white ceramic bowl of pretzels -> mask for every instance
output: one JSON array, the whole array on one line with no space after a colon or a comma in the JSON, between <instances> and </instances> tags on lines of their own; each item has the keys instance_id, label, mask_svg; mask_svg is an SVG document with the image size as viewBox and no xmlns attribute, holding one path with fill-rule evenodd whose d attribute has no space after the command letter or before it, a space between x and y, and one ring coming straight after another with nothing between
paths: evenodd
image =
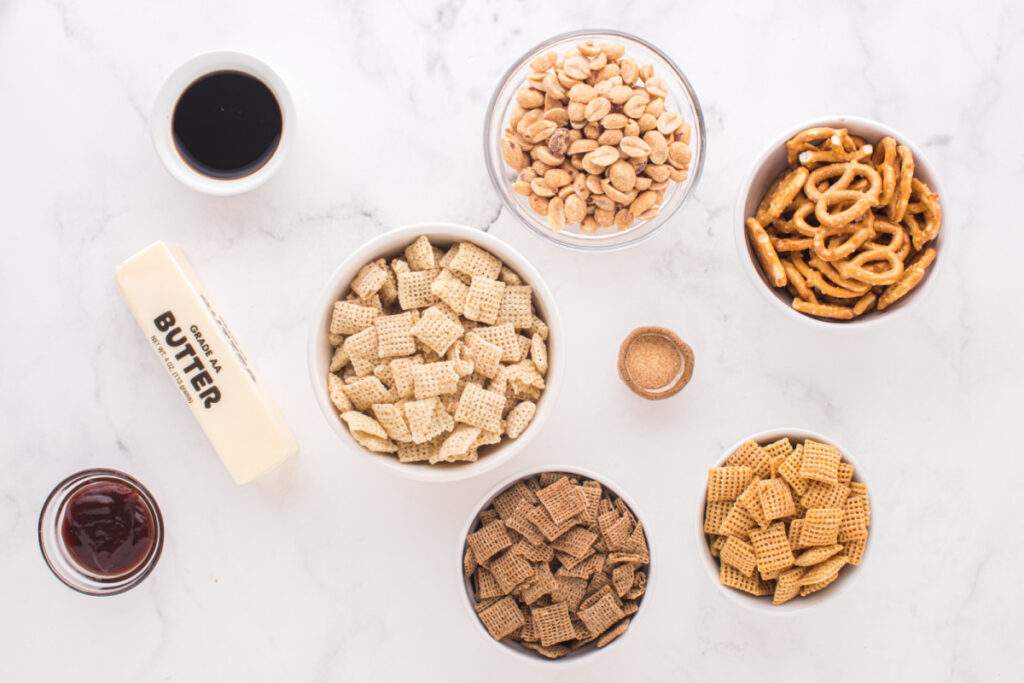
<instances>
[{"instance_id":1,"label":"white ceramic bowl of pretzels","mask_svg":"<svg viewBox=\"0 0 1024 683\"><path fill-rule=\"evenodd\" d=\"M699 496L696 531L698 553L709 577L726 598L745 608L769 615L793 615L820 605L846 592L861 574L875 531L865 473L848 449L824 435L798 428L778 428L747 436L726 449L713 464ZM791 515L767 513L764 526L756 522L743 509L735 519L726 512L720 521L709 503L712 487L722 489L711 481L724 467L734 471L741 462L752 468L752 484L778 483L797 501ZM824 500L828 485L806 479L813 501L794 493L790 485L800 474L799 466L790 466L812 442L819 453L838 452L841 464L834 464L837 479L835 491L843 490L842 502ZM862 496L865 503L862 534L854 533L843 517L837 529L830 530L841 540L800 539L801 528L793 528L794 521L801 525L820 522L827 508L802 508L802 504L843 507L856 496ZM771 544L773 526L780 526L790 547L785 550L792 555L770 580L761 580L764 560L760 550ZM749 579L723 560L723 542L730 542L744 552L754 551L749 560L753 569ZM762 447L754 450L766 457L767 472L759 472L751 461L751 443ZM744 494L722 505L750 509ZM785 597L776 592L783 578L790 580ZM811 571L828 575L820 582L811 577ZM731 537L736 531L738 538L750 533L742 543ZM707 530L717 526L721 534L710 534ZM790 452L778 455L779 445ZM780 458L773 464L768 464L773 457Z\"/></svg>"},{"instance_id":2,"label":"white ceramic bowl of pretzels","mask_svg":"<svg viewBox=\"0 0 1024 683\"><path fill-rule=\"evenodd\" d=\"M449 223L422 223L391 230L371 240L349 255L330 277L318 300L312 317L308 343L308 365L315 398L329 425L348 449L360 458L369 459L402 476L429 482L457 481L487 472L507 462L535 436L551 414L563 377L563 360L561 323L554 297L534 267L513 247L482 230ZM543 378L543 389L536 395L532 418L526 420L523 430L506 438L504 431L497 432L499 438L472 444L471 458L455 458L438 462L404 459L392 448L375 448L364 433L354 437L352 415L338 407L335 391L342 382L333 363L343 345L335 346L328 337L335 322L336 306L350 294L351 283L371 265L383 259L409 258L406 248L425 237L435 249L447 249L459 243L474 245L487 253L475 251L483 257L501 262L521 284L532 288L533 317L546 323L546 372ZM367 412L365 419L373 421L364 406L355 405L344 410ZM409 427L415 433L411 417L406 410ZM450 436L455 434L450 423L445 430ZM367 379L379 374L376 366ZM379 435L389 439L393 432ZM359 335L353 334L345 339L353 339ZM443 433L432 441L444 438Z\"/></svg>"},{"instance_id":3,"label":"white ceramic bowl of pretzels","mask_svg":"<svg viewBox=\"0 0 1024 683\"><path fill-rule=\"evenodd\" d=\"M857 328L900 316L919 302L934 280L946 241L940 180L922 152L904 135L880 123L852 116L833 116L803 122L775 138L757 158L740 192L736 209L736 242L739 255L754 284L773 305L790 315L819 326Z\"/></svg>"}]
</instances>

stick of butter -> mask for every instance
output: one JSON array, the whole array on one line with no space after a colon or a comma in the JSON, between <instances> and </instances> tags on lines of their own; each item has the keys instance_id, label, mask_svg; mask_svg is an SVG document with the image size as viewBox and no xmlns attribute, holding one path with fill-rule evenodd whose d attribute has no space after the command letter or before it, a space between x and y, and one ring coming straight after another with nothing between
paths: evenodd
<instances>
[{"instance_id":1,"label":"stick of butter","mask_svg":"<svg viewBox=\"0 0 1024 683\"><path fill-rule=\"evenodd\" d=\"M247 483L297 453L297 443L276 406L257 381L242 352L223 319L215 312L180 248L161 242L157 242L118 265L115 276L119 290L135 318L236 483Z\"/></svg>"}]
</instances>

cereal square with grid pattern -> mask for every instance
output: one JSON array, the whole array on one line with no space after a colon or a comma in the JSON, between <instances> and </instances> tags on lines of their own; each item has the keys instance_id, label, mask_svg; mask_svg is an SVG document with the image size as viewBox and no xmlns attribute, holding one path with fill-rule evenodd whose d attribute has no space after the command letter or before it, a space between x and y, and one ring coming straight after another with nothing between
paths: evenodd
<instances>
[{"instance_id":1,"label":"cereal square with grid pattern","mask_svg":"<svg viewBox=\"0 0 1024 683\"><path fill-rule=\"evenodd\" d=\"M555 603L546 607L532 608L532 615L534 627L542 645L548 646L576 639L576 633L569 616L568 606L564 603Z\"/></svg>"},{"instance_id":2,"label":"cereal square with grid pattern","mask_svg":"<svg viewBox=\"0 0 1024 683\"><path fill-rule=\"evenodd\" d=\"M502 267L502 262L490 253L474 244L467 242L463 242L458 244L458 249L453 257L446 267L454 272L468 277L479 276L497 280Z\"/></svg>"},{"instance_id":3,"label":"cereal square with grid pattern","mask_svg":"<svg viewBox=\"0 0 1024 683\"><path fill-rule=\"evenodd\" d=\"M756 522L741 505L733 505L729 510L723 520L718 533L727 536L735 536L742 539L748 538L750 530L758 526Z\"/></svg>"},{"instance_id":4,"label":"cereal square with grid pattern","mask_svg":"<svg viewBox=\"0 0 1024 683\"><path fill-rule=\"evenodd\" d=\"M410 272L398 274L398 293L399 304L402 310L424 308L435 303L437 298L430 289L434 278L434 271L410 271Z\"/></svg>"},{"instance_id":5,"label":"cereal square with grid pattern","mask_svg":"<svg viewBox=\"0 0 1024 683\"><path fill-rule=\"evenodd\" d=\"M798 496L802 496L806 492L809 482L800 476L799 472L801 465L803 449L803 444L798 444L779 467L779 474L790 486Z\"/></svg>"},{"instance_id":6,"label":"cereal square with grid pattern","mask_svg":"<svg viewBox=\"0 0 1024 683\"><path fill-rule=\"evenodd\" d=\"M453 394L457 391L459 376L450 360L437 362L420 364L412 367L414 386L414 395L417 400L425 399L446 394Z\"/></svg>"},{"instance_id":7,"label":"cereal square with grid pattern","mask_svg":"<svg viewBox=\"0 0 1024 683\"><path fill-rule=\"evenodd\" d=\"M431 284L431 292L442 302L458 315L463 315L467 295L470 288L448 270L444 268Z\"/></svg>"},{"instance_id":8,"label":"cereal square with grid pattern","mask_svg":"<svg viewBox=\"0 0 1024 683\"><path fill-rule=\"evenodd\" d=\"M511 323L516 330L529 330L533 325L534 315L532 286L516 286L510 285L505 287L498 311L496 324Z\"/></svg>"},{"instance_id":9,"label":"cereal square with grid pattern","mask_svg":"<svg viewBox=\"0 0 1024 683\"><path fill-rule=\"evenodd\" d=\"M511 597L504 597L479 613L479 618L492 637L497 640L504 639L526 623L522 612Z\"/></svg>"},{"instance_id":10,"label":"cereal square with grid pattern","mask_svg":"<svg viewBox=\"0 0 1024 683\"><path fill-rule=\"evenodd\" d=\"M503 282L480 276L473 276L465 301L463 314L466 318L490 325L495 325L506 286Z\"/></svg>"},{"instance_id":11,"label":"cereal square with grid pattern","mask_svg":"<svg viewBox=\"0 0 1024 683\"><path fill-rule=\"evenodd\" d=\"M751 481L743 492L736 498L736 505L740 506L745 509L749 516L762 528L767 528L768 522L763 511L759 494L760 490L761 480L755 478Z\"/></svg>"},{"instance_id":12,"label":"cereal square with grid pattern","mask_svg":"<svg viewBox=\"0 0 1024 683\"><path fill-rule=\"evenodd\" d=\"M390 392L376 376L367 376L356 380L343 386L343 391L356 409L362 411L369 410L373 404L390 402L391 396Z\"/></svg>"},{"instance_id":13,"label":"cereal square with grid pattern","mask_svg":"<svg viewBox=\"0 0 1024 683\"><path fill-rule=\"evenodd\" d=\"M379 291L384 284L388 279L387 271L376 262L373 262L362 267L353 280L350 285L350 289L361 299L366 299Z\"/></svg>"},{"instance_id":14,"label":"cereal square with grid pattern","mask_svg":"<svg viewBox=\"0 0 1024 683\"><path fill-rule=\"evenodd\" d=\"M461 338L465 331L462 325L448 316L437 306L431 306L425 310L418 320L411 328L410 333L428 348L440 356L444 355L454 343Z\"/></svg>"},{"instance_id":15,"label":"cereal square with grid pattern","mask_svg":"<svg viewBox=\"0 0 1024 683\"><path fill-rule=\"evenodd\" d=\"M374 319L380 315L380 311L373 307L361 305L346 301L339 301L334 304L330 326L330 332L334 334L349 335L359 332L373 324Z\"/></svg>"},{"instance_id":16,"label":"cereal square with grid pattern","mask_svg":"<svg viewBox=\"0 0 1024 683\"><path fill-rule=\"evenodd\" d=\"M814 508L808 510L800 530L800 546L807 547L829 545L837 544L839 529L841 524L843 513L842 509L834 508Z\"/></svg>"},{"instance_id":17,"label":"cereal square with grid pattern","mask_svg":"<svg viewBox=\"0 0 1024 683\"><path fill-rule=\"evenodd\" d=\"M411 270L416 271L428 271L436 268L433 248L426 235L421 235L411 244L404 251L405 260Z\"/></svg>"},{"instance_id":18,"label":"cereal square with grid pattern","mask_svg":"<svg viewBox=\"0 0 1024 683\"><path fill-rule=\"evenodd\" d=\"M710 469L708 473L707 498L712 501L735 500L747 488L753 477L752 469L747 466L724 466Z\"/></svg>"},{"instance_id":19,"label":"cereal square with grid pattern","mask_svg":"<svg viewBox=\"0 0 1024 683\"><path fill-rule=\"evenodd\" d=\"M373 322L376 328L378 348L377 357L383 359L413 355L416 351L415 341L412 335L413 320L410 312L376 317Z\"/></svg>"},{"instance_id":20,"label":"cereal square with grid pattern","mask_svg":"<svg viewBox=\"0 0 1024 683\"><path fill-rule=\"evenodd\" d=\"M584 624L591 635L597 636L601 634L625 616L619 603L614 595L608 594L585 609L581 609L578 614L580 619Z\"/></svg>"},{"instance_id":21,"label":"cereal square with grid pattern","mask_svg":"<svg viewBox=\"0 0 1024 683\"><path fill-rule=\"evenodd\" d=\"M746 466L750 468L755 478L762 478L768 475L769 471L769 454L760 445L753 441L746 441L726 459L726 465L731 466Z\"/></svg>"},{"instance_id":22,"label":"cereal square with grid pattern","mask_svg":"<svg viewBox=\"0 0 1024 683\"><path fill-rule=\"evenodd\" d=\"M804 508L841 507L850 494L850 489L847 485L839 483L833 484L811 480L804 495L800 499L800 505Z\"/></svg>"},{"instance_id":23,"label":"cereal square with grid pattern","mask_svg":"<svg viewBox=\"0 0 1024 683\"><path fill-rule=\"evenodd\" d=\"M780 522L775 522L766 529L752 529L750 533L750 541L757 559L757 566L763 575L777 575L779 571L792 566L795 559L789 544L784 525Z\"/></svg>"},{"instance_id":24,"label":"cereal square with grid pattern","mask_svg":"<svg viewBox=\"0 0 1024 683\"><path fill-rule=\"evenodd\" d=\"M805 440L803 449L799 477L831 484L838 484L838 468L843 456L835 447L810 440Z\"/></svg>"},{"instance_id":25,"label":"cereal square with grid pattern","mask_svg":"<svg viewBox=\"0 0 1024 683\"><path fill-rule=\"evenodd\" d=\"M730 501L710 501L706 501L704 525L704 532L710 534L718 534L724 520L734 503Z\"/></svg>"},{"instance_id":26,"label":"cereal square with grid pattern","mask_svg":"<svg viewBox=\"0 0 1024 683\"><path fill-rule=\"evenodd\" d=\"M424 443L444 433L454 429L454 420L446 411L437 397L433 397L424 400L408 401L403 406L407 423L410 429L414 443Z\"/></svg>"},{"instance_id":27,"label":"cereal square with grid pattern","mask_svg":"<svg viewBox=\"0 0 1024 683\"><path fill-rule=\"evenodd\" d=\"M555 523L560 524L584 511L586 507L586 502L579 490L579 486L571 482L568 477L563 476L554 483L539 490L536 495Z\"/></svg>"},{"instance_id":28,"label":"cereal square with grid pattern","mask_svg":"<svg viewBox=\"0 0 1024 683\"><path fill-rule=\"evenodd\" d=\"M518 337L511 323L504 323L499 325L477 327L467 334L467 338L474 335L501 348L502 352L501 362L510 363L518 362L521 358L521 349L519 345Z\"/></svg>"},{"instance_id":29,"label":"cereal square with grid pattern","mask_svg":"<svg viewBox=\"0 0 1024 683\"><path fill-rule=\"evenodd\" d=\"M761 507L764 513L765 519L769 522L794 515L797 511L789 486L781 479L760 480L759 496Z\"/></svg>"},{"instance_id":30,"label":"cereal square with grid pattern","mask_svg":"<svg viewBox=\"0 0 1024 683\"><path fill-rule=\"evenodd\" d=\"M767 595L769 591L768 586L757 576L747 577L734 567L726 563L720 563L720 583L725 586L729 587L757 596Z\"/></svg>"},{"instance_id":31,"label":"cereal square with grid pattern","mask_svg":"<svg viewBox=\"0 0 1024 683\"><path fill-rule=\"evenodd\" d=\"M531 564L518 554L507 552L503 552L488 563L488 568L497 580L504 594L509 594L518 586L534 575L534 570Z\"/></svg>"},{"instance_id":32,"label":"cereal square with grid pattern","mask_svg":"<svg viewBox=\"0 0 1024 683\"><path fill-rule=\"evenodd\" d=\"M477 561L481 564L485 563L498 553L512 545L512 541L503 522L497 520L485 525L475 532L467 534L467 543L472 550Z\"/></svg>"},{"instance_id":33,"label":"cereal square with grid pattern","mask_svg":"<svg viewBox=\"0 0 1024 683\"><path fill-rule=\"evenodd\" d=\"M472 425L491 432L502 432L501 419L506 400L504 394L483 389L476 384L468 383L465 387L459 399L458 407L454 416L456 421Z\"/></svg>"},{"instance_id":34,"label":"cereal square with grid pattern","mask_svg":"<svg viewBox=\"0 0 1024 683\"><path fill-rule=\"evenodd\" d=\"M736 537L728 537L722 546L719 552L721 561L734 567L745 576L752 577L757 564L757 559L753 547L748 543Z\"/></svg>"}]
</instances>

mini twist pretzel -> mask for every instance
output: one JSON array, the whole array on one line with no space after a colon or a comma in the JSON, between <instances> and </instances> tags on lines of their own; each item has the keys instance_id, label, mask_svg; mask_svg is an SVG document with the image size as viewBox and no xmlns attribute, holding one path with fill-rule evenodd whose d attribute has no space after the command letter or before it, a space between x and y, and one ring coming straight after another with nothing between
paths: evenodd
<instances>
[{"instance_id":1,"label":"mini twist pretzel","mask_svg":"<svg viewBox=\"0 0 1024 683\"><path fill-rule=\"evenodd\" d=\"M902 222L908 206L912 189L912 182L915 166L913 155L910 149L904 145L898 145L897 150L900 164L898 177L894 194L891 202L887 206L887 213L891 221L898 223Z\"/></svg>"},{"instance_id":2,"label":"mini twist pretzel","mask_svg":"<svg viewBox=\"0 0 1024 683\"><path fill-rule=\"evenodd\" d=\"M762 226L767 225L780 216L799 193L805 182L809 171L801 166L781 174L770 187L759 205L755 214L755 218Z\"/></svg>"},{"instance_id":3,"label":"mini twist pretzel","mask_svg":"<svg viewBox=\"0 0 1024 683\"><path fill-rule=\"evenodd\" d=\"M878 298L875 293L869 291L854 304L853 311L855 317L862 315L873 307Z\"/></svg>"},{"instance_id":4,"label":"mini twist pretzel","mask_svg":"<svg viewBox=\"0 0 1024 683\"><path fill-rule=\"evenodd\" d=\"M897 282L886 288L879 298L877 308L882 311L904 297L922 281L926 273L927 268L933 263L936 257L936 252L935 248L929 248L913 263L907 267L902 278Z\"/></svg>"},{"instance_id":5,"label":"mini twist pretzel","mask_svg":"<svg viewBox=\"0 0 1024 683\"><path fill-rule=\"evenodd\" d=\"M838 261L849 257L866 242L875 236L873 212L868 211L862 221L858 224L852 224L836 228L820 228L812 239L813 248L817 256L826 261ZM840 235L850 235L847 239L835 247L826 244L826 238Z\"/></svg>"},{"instance_id":6,"label":"mini twist pretzel","mask_svg":"<svg viewBox=\"0 0 1024 683\"><path fill-rule=\"evenodd\" d=\"M833 285L826 281L821 272L813 268L796 254L790 256L790 262L804 278L809 285L816 289L824 295L830 296L840 299L854 299L860 297L864 292L849 290Z\"/></svg>"},{"instance_id":7,"label":"mini twist pretzel","mask_svg":"<svg viewBox=\"0 0 1024 683\"><path fill-rule=\"evenodd\" d=\"M851 162L830 164L816 169L809 174L804 184L804 194L812 201L817 202L823 194L833 190L841 190L854 189L875 194L880 193L882 182L879 173L869 165L852 161ZM860 179L864 179L868 182L866 186L859 184L854 188L854 182ZM835 178L839 178L833 184L822 189L821 185Z\"/></svg>"},{"instance_id":8,"label":"mini twist pretzel","mask_svg":"<svg viewBox=\"0 0 1024 683\"><path fill-rule=\"evenodd\" d=\"M873 286L884 285L889 285L898 281L904 273L904 264L893 250L883 248L862 252L850 260L836 263L836 267L844 277L866 283ZM889 263L889 268L882 271L871 270L865 267L866 264L878 262L883 260Z\"/></svg>"},{"instance_id":9,"label":"mini twist pretzel","mask_svg":"<svg viewBox=\"0 0 1024 683\"><path fill-rule=\"evenodd\" d=\"M830 190L820 196L815 206L815 215L822 226L828 228L833 228L847 225L863 216L867 212L877 203L877 192L861 192L853 190ZM831 207L843 207L836 211L830 211Z\"/></svg>"},{"instance_id":10,"label":"mini twist pretzel","mask_svg":"<svg viewBox=\"0 0 1024 683\"><path fill-rule=\"evenodd\" d=\"M878 141L872 156L872 162L882 177L882 187L879 198L879 205L888 206L892 200L895 191L896 179L896 142L894 138L887 136Z\"/></svg>"},{"instance_id":11,"label":"mini twist pretzel","mask_svg":"<svg viewBox=\"0 0 1024 683\"><path fill-rule=\"evenodd\" d=\"M912 189L911 201L908 206L910 212L904 217L908 219L914 217L915 220L907 222L915 250L920 250L929 242L935 239L941 226L942 215L937 193L935 193L923 182L914 178L911 183ZM924 215L924 225L922 228L916 218L915 214Z\"/></svg>"},{"instance_id":12,"label":"mini twist pretzel","mask_svg":"<svg viewBox=\"0 0 1024 683\"><path fill-rule=\"evenodd\" d=\"M889 241L884 244L874 240L874 238L870 241L865 243L866 248L886 248L896 252L899 252L907 241L906 237L907 233L901 226L876 217L873 225L876 235L890 235Z\"/></svg>"},{"instance_id":13,"label":"mini twist pretzel","mask_svg":"<svg viewBox=\"0 0 1024 683\"><path fill-rule=\"evenodd\" d=\"M746 223L749 238L754 245L758 258L767 277L776 287L784 287L787 283L787 277L769 236L760 223L754 218L747 218Z\"/></svg>"},{"instance_id":14,"label":"mini twist pretzel","mask_svg":"<svg viewBox=\"0 0 1024 683\"><path fill-rule=\"evenodd\" d=\"M864 283L844 277L831 263L821 260L816 254L812 254L808 261L809 265L818 271L825 277L839 287L852 293L857 294L863 294L870 290L870 286ZM845 295L843 298L854 298Z\"/></svg>"},{"instance_id":15,"label":"mini twist pretzel","mask_svg":"<svg viewBox=\"0 0 1024 683\"><path fill-rule=\"evenodd\" d=\"M777 252L789 252L802 251L813 248L814 240L806 237L794 238L782 238L772 237L772 242L773 246Z\"/></svg>"},{"instance_id":16,"label":"mini twist pretzel","mask_svg":"<svg viewBox=\"0 0 1024 683\"><path fill-rule=\"evenodd\" d=\"M866 145L848 151L842 147L818 150L805 150L799 153L798 160L801 165L808 166L820 164L828 164L840 162L860 162L872 155L873 149L871 145Z\"/></svg>"},{"instance_id":17,"label":"mini twist pretzel","mask_svg":"<svg viewBox=\"0 0 1024 683\"><path fill-rule=\"evenodd\" d=\"M829 127L818 127L802 131L785 143L787 151L787 160L790 165L796 165L799 153L803 151L818 149L819 145L830 142L841 147L843 138L847 136L847 129L837 129Z\"/></svg>"}]
</instances>

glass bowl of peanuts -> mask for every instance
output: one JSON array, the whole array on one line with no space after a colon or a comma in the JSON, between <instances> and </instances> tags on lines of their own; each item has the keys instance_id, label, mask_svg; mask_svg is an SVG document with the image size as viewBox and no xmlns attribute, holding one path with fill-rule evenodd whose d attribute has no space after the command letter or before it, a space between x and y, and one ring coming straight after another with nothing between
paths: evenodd
<instances>
[{"instance_id":1,"label":"glass bowl of peanuts","mask_svg":"<svg viewBox=\"0 0 1024 683\"><path fill-rule=\"evenodd\" d=\"M776 135L755 160L737 198L733 225L739 259L754 285L774 308L814 326L832 329L861 329L904 316L922 301L937 277L935 272L949 248L948 204L935 168L907 136L878 121L853 116L835 115L807 120ZM843 214L857 213L859 201L867 205L860 218L843 220Z\"/></svg>"},{"instance_id":2,"label":"glass bowl of peanuts","mask_svg":"<svg viewBox=\"0 0 1024 683\"><path fill-rule=\"evenodd\" d=\"M502 77L489 103L484 132L484 152L491 180L508 209L531 231L559 245L580 250L610 250L636 244L654 235L682 205L700 180L704 161L705 126L698 98L683 72L665 53L639 37L613 30L584 30L558 35L534 47L516 61Z\"/></svg>"}]
</instances>

